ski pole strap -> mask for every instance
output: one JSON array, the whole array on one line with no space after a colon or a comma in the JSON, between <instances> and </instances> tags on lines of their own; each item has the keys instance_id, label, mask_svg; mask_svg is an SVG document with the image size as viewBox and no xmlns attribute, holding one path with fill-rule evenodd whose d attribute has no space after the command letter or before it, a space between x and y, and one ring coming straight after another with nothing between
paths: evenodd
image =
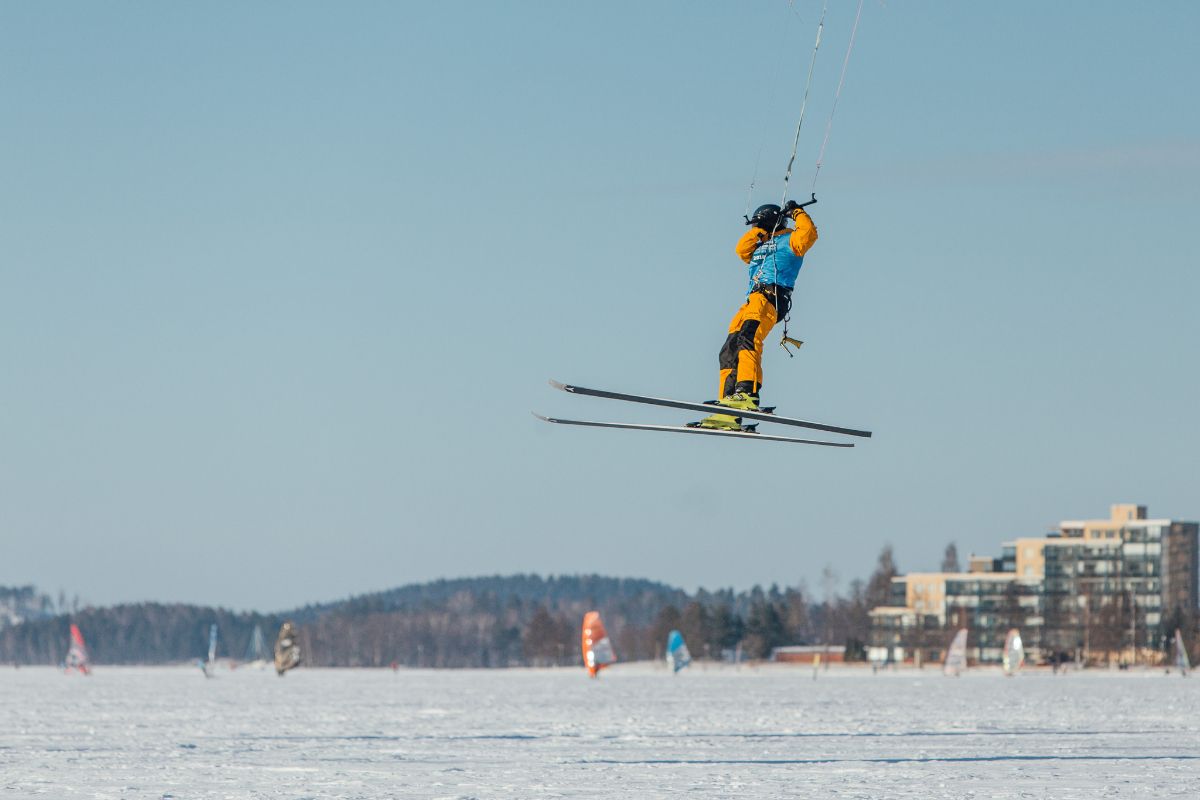
<instances>
[{"instance_id":1,"label":"ski pole strap","mask_svg":"<svg viewBox=\"0 0 1200 800\"><path fill-rule=\"evenodd\" d=\"M789 345L798 349L803 345L803 341L793 338L788 335L788 324L790 320L790 313L783 318L783 329L780 344L791 359L795 356L789 348Z\"/></svg>"}]
</instances>

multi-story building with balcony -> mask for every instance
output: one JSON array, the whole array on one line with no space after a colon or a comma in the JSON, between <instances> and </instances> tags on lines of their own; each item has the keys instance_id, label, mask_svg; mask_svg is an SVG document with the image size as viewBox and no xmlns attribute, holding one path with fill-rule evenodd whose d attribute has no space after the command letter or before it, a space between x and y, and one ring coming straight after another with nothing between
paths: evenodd
<instances>
[{"instance_id":1,"label":"multi-story building with balcony","mask_svg":"<svg viewBox=\"0 0 1200 800\"><path fill-rule=\"evenodd\" d=\"M1000 662L1006 632L1013 627L1026 631L1026 645L1036 652L1041 621L1040 581L1020 578L1013 573L993 571L993 559L976 560L966 573L912 573L892 579L892 604L872 611L872 651L868 654L878 661L941 661L950 638L946 632L968 628L968 656L972 661Z\"/></svg>"},{"instance_id":2,"label":"multi-story building with balcony","mask_svg":"<svg viewBox=\"0 0 1200 800\"><path fill-rule=\"evenodd\" d=\"M1179 611L1195 612L1200 604L1198 565L1198 523L1148 518L1145 505L1113 505L1109 520L1064 521L1048 536L1019 538L1003 543L1000 558L972 557L967 573L913 573L893 579L891 605L872 611L871 657L881 660L938 660L954 629L968 628L968 657L979 662L999 662L1006 631L1014 627L1020 630L1030 656L1035 659L1115 658L1124 662L1154 658Z\"/></svg>"},{"instance_id":3,"label":"multi-story building with balcony","mask_svg":"<svg viewBox=\"0 0 1200 800\"><path fill-rule=\"evenodd\" d=\"M1195 610L1197 603L1197 523L1148 518L1145 505L1114 505L1109 520L1063 521L1055 535L1046 538L1040 556L1044 580L1045 616L1044 643L1047 650L1089 658L1095 653L1116 654L1123 661L1139 661L1162 648L1165 616L1173 607Z\"/></svg>"}]
</instances>

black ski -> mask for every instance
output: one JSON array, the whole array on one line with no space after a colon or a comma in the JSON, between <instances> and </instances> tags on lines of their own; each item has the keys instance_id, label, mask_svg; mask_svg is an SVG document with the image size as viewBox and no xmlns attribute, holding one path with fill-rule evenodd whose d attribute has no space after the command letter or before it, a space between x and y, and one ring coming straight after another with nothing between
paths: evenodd
<instances>
[{"instance_id":1,"label":"black ski","mask_svg":"<svg viewBox=\"0 0 1200 800\"><path fill-rule=\"evenodd\" d=\"M854 447L853 443L830 442L760 434L749 431L732 431L693 427L641 424L586 421L547 417L534 413L537 418L550 423L591 427L614 428L647 431L655 431L710 435L734 438L752 439L845 448Z\"/></svg>"},{"instance_id":2,"label":"black ski","mask_svg":"<svg viewBox=\"0 0 1200 800\"><path fill-rule=\"evenodd\" d=\"M774 413L733 410L725 408L714 403L700 403L649 397L574 386L551 380L550 384L555 388L574 394L695 411L706 414L723 413L743 419L777 423L860 437L872 437L872 432L835 426L792 418L778 416ZM700 429L710 433L709 429Z\"/></svg>"}]
</instances>

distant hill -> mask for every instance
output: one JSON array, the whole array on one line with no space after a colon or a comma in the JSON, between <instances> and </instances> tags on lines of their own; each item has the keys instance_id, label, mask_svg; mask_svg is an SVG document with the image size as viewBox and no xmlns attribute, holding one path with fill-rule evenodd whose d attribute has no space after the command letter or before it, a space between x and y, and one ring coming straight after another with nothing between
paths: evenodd
<instances>
[{"instance_id":1,"label":"distant hill","mask_svg":"<svg viewBox=\"0 0 1200 800\"><path fill-rule=\"evenodd\" d=\"M858 601L837 601L836 606L812 605L799 590L754 589L749 592L688 593L657 581L589 575L561 576L516 575L454 579L415 584L276 614L235 613L225 609L179 604L127 604L25 620L0 631L0 662L24 664L58 664L65 653L70 622L78 623L88 641L94 664L151 664L188 662L205 656L209 624L219 624L219 656L239 659L246 652L255 626L261 626L269 642L284 619L298 622L304 663L320 666L488 667L579 663L579 624L587 610L600 610L622 661L660 658L668 630L681 629L697 657L716 656L740 643L751 656L765 656L774 645L812 641L815 631L829 631L836 642L865 637L865 610Z\"/></svg>"},{"instance_id":2,"label":"distant hill","mask_svg":"<svg viewBox=\"0 0 1200 800\"><path fill-rule=\"evenodd\" d=\"M662 583L643 579L615 578L596 575L550 576L526 575L444 579L361 595L345 600L297 609L288 613L297 621L310 622L329 614L365 615L386 612L417 612L451 609L464 612L497 611L503 608L544 604L551 611L578 612L580 617L592 608L605 608L614 613L620 613L635 624L649 624L660 608L672 604L681 607L691 599L686 592Z\"/></svg>"},{"instance_id":3,"label":"distant hill","mask_svg":"<svg viewBox=\"0 0 1200 800\"><path fill-rule=\"evenodd\" d=\"M310 639L310 651L320 664L383 666L393 661L410 666L462 667L522 665L532 663L574 663L578 656L579 623L587 610L600 609L614 638L623 635L627 658L653 657L653 647L643 647L640 639L666 607L681 608L691 600L682 590L644 579L622 579L595 575L559 576L516 575L440 580L359 596L335 603L298 609L293 615Z\"/></svg>"}]
</instances>

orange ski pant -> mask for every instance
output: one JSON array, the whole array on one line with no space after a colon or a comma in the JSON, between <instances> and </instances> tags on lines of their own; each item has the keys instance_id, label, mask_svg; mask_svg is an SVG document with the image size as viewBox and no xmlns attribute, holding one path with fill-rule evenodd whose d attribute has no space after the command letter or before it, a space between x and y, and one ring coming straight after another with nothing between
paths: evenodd
<instances>
[{"instance_id":1,"label":"orange ski pant","mask_svg":"<svg viewBox=\"0 0 1200 800\"><path fill-rule=\"evenodd\" d=\"M727 338L719 354L720 380L720 397L725 397L737 391L747 391L756 395L763 381L762 363L763 345L766 337L777 322L777 311L773 302L764 292L756 291L750 294L745 304L739 308L730 322Z\"/></svg>"}]
</instances>

